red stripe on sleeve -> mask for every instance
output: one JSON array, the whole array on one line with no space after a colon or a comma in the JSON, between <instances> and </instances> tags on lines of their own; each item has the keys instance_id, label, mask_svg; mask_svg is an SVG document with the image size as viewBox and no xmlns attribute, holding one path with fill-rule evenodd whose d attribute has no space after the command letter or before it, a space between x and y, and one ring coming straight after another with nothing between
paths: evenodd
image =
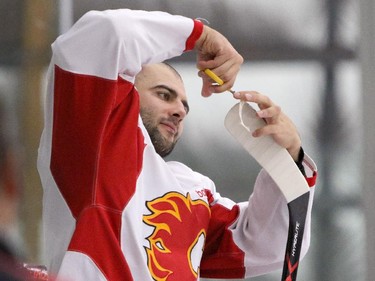
<instances>
[{"instance_id":1,"label":"red stripe on sleeve","mask_svg":"<svg viewBox=\"0 0 375 281\"><path fill-rule=\"evenodd\" d=\"M199 39L203 31L203 23L197 20L194 20L194 27L192 32L186 42L185 50L183 51L189 51L193 49L197 40Z\"/></svg>"},{"instance_id":2,"label":"red stripe on sleeve","mask_svg":"<svg viewBox=\"0 0 375 281\"><path fill-rule=\"evenodd\" d=\"M121 249L121 213L135 192L137 179L141 171L143 162L144 138L138 125L139 109L139 99L138 94L131 83L120 78L116 80L110 80L92 76L71 73L56 66L55 71L53 126L51 166L51 171L57 186L76 220L76 227L69 246L69 250L83 253L90 257L109 280L132 280L128 266Z\"/></svg>"},{"instance_id":3,"label":"red stripe on sleeve","mask_svg":"<svg viewBox=\"0 0 375 281\"><path fill-rule=\"evenodd\" d=\"M121 223L121 212L114 211L99 207L92 207L90 208L86 208L77 221L76 229L74 233L70 244L68 250L83 253L89 256L94 261L96 265L105 276L107 280L125 280L130 281L134 280L131 274L129 267L120 247L121 239L120 235ZM81 271L89 270L91 269L80 268Z\"/></svg>"},{"instance_id":4,"label":"red stripe on sleeve","mask_svg":"<svg viewBox=\"0 0 375 281\"><path fill-rule=\"evenodd\" d=\"M317 178L317 173L318 172L314 171L312 177L306 177L306 180L309 186L310 187L311 187L315 186Z\"/></svg>"},{"instance_id":5,"label":"red stripe on sleeve","mask_svg":"<svg viewBox=\"0 0 375 281\"><path fill-rule=\"evenodd\" d=\"M83 209L91 205L101 205L121 211L134 193L137 179L141 168L144 143L143 135L138 127L139 105L138 96L132 84L124 80L110 80L86 75L74 74L55 67L55 82L51 171L56 183L76 219Z\"/></svg>"}]
</instances>

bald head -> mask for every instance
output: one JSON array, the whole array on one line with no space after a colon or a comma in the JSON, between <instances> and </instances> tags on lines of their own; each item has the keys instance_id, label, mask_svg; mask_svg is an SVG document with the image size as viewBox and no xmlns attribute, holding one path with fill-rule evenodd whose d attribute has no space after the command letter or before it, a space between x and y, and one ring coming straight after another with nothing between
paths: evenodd
<instances>
[{"instance_id":1,"label":"bald head","mask_svg":"<svg viewBox=\"0 0 375 281\"><path fill-rule=\"evenodd\" d=\"M168 64L163 62L163 63L150 64L146 65L143 66L141 71L137 74L135 81L135 85L138 90L138 91L143 88L144 88L145 84L149 84L152 79L159 74L167 74L167 76L174 76L175 79L177 79L182 82L182 79L180 75L175 68Z\"/></svg>"}]
</instances>

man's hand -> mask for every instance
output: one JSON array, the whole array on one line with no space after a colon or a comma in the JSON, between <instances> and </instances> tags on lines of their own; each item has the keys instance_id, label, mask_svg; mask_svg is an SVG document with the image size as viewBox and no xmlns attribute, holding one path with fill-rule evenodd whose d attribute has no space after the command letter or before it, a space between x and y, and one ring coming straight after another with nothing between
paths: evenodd
<instances>
[{"instance_id":1,"label":"man's hand","mask_svg":"<svg viewBox=\"0 0 375 281\"><path fill-rule=\"evenodd\" d=\"M224 36L208 26L204 26L201 37L197 41L195 47L197 51L197 66L200 70L199 75L203 79L202 96L209 97L212 93L216 92L220 93L230 89L234 85L235 79L240 69L241 64L243 63L243 59ZM211 70L224 81L224 85L212 85L212 80L205 74L201 71L207 68Z\"/></svg>"},{"instance_id":2,"label":"man's hand","mask_svg":"<svg viewBox=\"0 0 375 281\"><path fill-rule=\"evenodd\" d=\"M273 103L269 97L254 91L243 91L234 93L234 98L250 102L255 102L261 110L257 111L257 116L264 119L267 124L263 127L256 130L251 134L255 137L270 135L282 147L286 148L295 161L297 161L301 145L301 140L296 127L292 121L284 114L279 106Z\"/></svg>"}]
</instances>

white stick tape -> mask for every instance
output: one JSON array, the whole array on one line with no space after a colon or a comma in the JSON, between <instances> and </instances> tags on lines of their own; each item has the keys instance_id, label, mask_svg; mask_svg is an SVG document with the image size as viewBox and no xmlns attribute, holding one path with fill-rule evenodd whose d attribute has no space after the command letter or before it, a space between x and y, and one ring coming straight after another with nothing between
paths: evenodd
<instances>
[{"instance_id":1,"label":"white stick tape","mask_svg":"<svg viewBox=\"0 0 375 281\"><path fill-rule=\"evenodd\" d=\"M309 191L308 185L304 177L295 163L293 159L287 151L275 142L271 136L265 136L256 138L252 137L251 132L264 125L264 120L257 117L256 112L247 102L240 102L230 109L225 119L225 126L230 133L261 166L265 169L281 190L288 203Z\"/></svg>"}]
</instances>

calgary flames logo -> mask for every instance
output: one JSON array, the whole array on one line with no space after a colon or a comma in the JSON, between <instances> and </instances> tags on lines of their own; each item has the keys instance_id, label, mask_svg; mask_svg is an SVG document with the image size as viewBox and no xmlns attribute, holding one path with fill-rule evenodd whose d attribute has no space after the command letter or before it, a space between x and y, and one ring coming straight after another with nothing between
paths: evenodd
<instances>
[{"instance_id":1,"label":"calgary flames logo","mask_svg":"<svg viewBox=\"0 0 375 281\"><path fill-rule=\"evenodd\" d=\"M178 193L172 192L166 194L162 197L146 203L148 209L150 210L151 214L143 216L143 221L154 228L153 232L147 239L149 242L149 247L145 247L148 259L148 267L154 280L159 281L167 281L196 280L199 272L199 264L201 257L205 238L210 216L210 210L208 204L202 200L192 200L189 193L186 197Z\"/></svg>"}]
</instances>

